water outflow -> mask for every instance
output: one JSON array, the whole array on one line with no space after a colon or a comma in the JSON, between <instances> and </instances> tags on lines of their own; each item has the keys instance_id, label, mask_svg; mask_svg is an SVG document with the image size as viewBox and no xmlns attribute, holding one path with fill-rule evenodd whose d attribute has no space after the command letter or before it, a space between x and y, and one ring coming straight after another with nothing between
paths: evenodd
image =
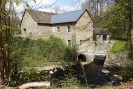
<instances>
[{"instance_id":1,"label":"water outflow","mask_svg":"<svg viewBox=\"0 0 133 89\"><path fill-rule=\"evenodd\" d=\"M106 70L103 67L104 63L104 62L106 59L106 57L104 56L96 56L94 57L94 61L90 63L86 64L83 64L81 63L86 61L86 59L85 55L81 54L78 57L78 61L76 65L73 65L65 66L64 69L59 68L55 69L57 70L51 77L51 81L52 85L56 86L60 86L60 81L66 78L65 74L66 75L69 75L70 73L79 80L82 85L97 85L112 84L112 81L110 71ZM75 70L74 71L74 72L71 71ZM104 70L103 72L103 68Z\"/></svg>"}]
</instances>

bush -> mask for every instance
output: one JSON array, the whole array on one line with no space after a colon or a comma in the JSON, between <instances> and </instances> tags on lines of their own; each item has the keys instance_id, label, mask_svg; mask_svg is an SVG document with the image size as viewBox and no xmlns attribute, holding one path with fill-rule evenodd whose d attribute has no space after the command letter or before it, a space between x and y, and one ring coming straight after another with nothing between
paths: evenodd
<instances>
[{"instance_id":1,"label":"bush","mask_svg":"<svg viewBox=\"0 0 133 89\"><path fill-rule=\"evenodd\" d=\"M124 81L129 80L127 79L133 78L133 63L130 65L129 65L126 67L121 71L119 73L122 77Z\"/></svg>"},{"instance_id":2,"label":"bush","mask_svg":"<svg viewBox=\"0 0 133 89\"><path fill-rule=\"evenodd\" d=\"M33 69L29 69L31 70L21 71L17 72L19 73L13 74L10 76L10 80L9 85L12 86L16 86L17 84L17 86L22 84L31 82L42 81L47 81L49 78L49 72L47 71L42 71L40 72Z\"/></svg>"},{"instance_id":3,"label":"bush","mask_svg":"<svg viewBox=\"0 0 133 89\"><path fill-rule=\"evenodd\" d=\"M54 65L61 65L68 64L74 61L74 59L76 59L77 54L75 50L69 46L65 44L66 43L62 40L58 38L52 36L47 39L40 39L34 40L27 38L14 38L13 41L11 48L11 53L10 58L11 56L10 63L10 70L12 71L10 77L11 82L10 85L17 85L18 83L22 84L24 83L38 81L42 80L46 80L47 78L47 77L46 73L41 74L36 72L37 71L32 70L26 71L23 69L28 68L32 69L34 67L40 67ZM23 72L19 72L22 70L23 70Z\"/></svg>"},{"instance_id":4,"label":"bush","mask_svg":"<svg viewBox=\"0 0 133 89\"><path fill-rule=\"evenodd\" d=\"M77 53L76 55L76 51L67 45L66 46L65 42L58 38L56 38L52 36L50 38L43 40L44 39L32 40L28 38L24 39L20 38L15 39L16 41L17 42L13 44L13 47L12 58L16 60L16 58L20 67L33 67L51 65L62 65L67 64L74 61L75 58L76 60Z\"/></svg>"}]
</instances>

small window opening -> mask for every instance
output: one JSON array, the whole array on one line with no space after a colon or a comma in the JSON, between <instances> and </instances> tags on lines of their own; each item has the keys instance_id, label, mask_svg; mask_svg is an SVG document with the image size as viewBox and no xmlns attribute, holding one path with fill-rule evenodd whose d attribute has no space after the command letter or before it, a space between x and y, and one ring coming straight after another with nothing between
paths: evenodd
<instances>
[{"instance_id":1,"label":"small window opening","mask_svg":"<svg viewBox=\"0 0 133 89\"><path fill-rule=\"evenodd\" d=\"M60 32L60 27L57 27L57 32Z\"/></svg>"},{"instance_id":2,"label":"small window opening","mask_svg":"<svg viewBox=\"0 0 133 89\"><path fill-rule=\"evenodd\" d=\"M26 32L26 30L27 29L23 28L24 32Z\"/></svg>"},{"instance_id":3,"label":"small window opening","mask_svg":"<svg viewBox=\"0 0 133 89\"><path fill-rule=\"evenodd\" d=\"M68 32L70 32L70 26L68 26Z\"/></svg>"},{"instance_id":4,"label":"small window opening","mask_svg":"<svg viewBox=\"0 0 133 89\"><path fill-rule=\"evenodd\" d=\"M83 43L83 40L80 40L80 45L84 44Z\"/></svg>"},{"instance_id":5,"label":"small window opening","mask_svg":"<svg viewBox=\"0 0 133 89\"><path fill-rule=\"evenodd\" d=\"M71 45L71 40L68 40L68 45Z\"/></svg>"}]
</instances>

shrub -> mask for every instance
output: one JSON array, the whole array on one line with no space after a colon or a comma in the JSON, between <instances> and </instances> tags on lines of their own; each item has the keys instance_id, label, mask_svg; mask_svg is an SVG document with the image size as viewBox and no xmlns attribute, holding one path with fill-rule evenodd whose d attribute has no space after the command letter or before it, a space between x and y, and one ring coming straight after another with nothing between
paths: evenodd
<instances>
[{"instance_id":1,"label":"shrub","mask_svg":"<svg viewBox=\"0 0 133 89\"><path fill-rule=\"evenodd\" d=\"M13 41L11 48L11 53L10 58L11 56L10 63L10 70L12 71L10 77L11 82L9 83L12 85L17 85L19 83L21 84L29 82L44 80L46 80L47 76L47 75L43 73L44 74L37 73L36 71L32 70L21 72L20 71L25 69L26 68L40 67L44 66L57 65L61 65L68 64L72 62L73 62L77 55L76 51L72 48L70 46L66 45L64 41L58 38L52 36L47 39L40 39L34 40L27 38L14 38Z\"/></svg>"},{"instance_id":2,"label":"shrub","mask_svg":"<svg viewBox=\"0 0 133 89\"><path fill-rule=\"evenodd\" d=\"M126 67L121 71L119 73L122 77L124 81L129 80L127 79L133 78L133 63L130 65L129 65Z\"/></svg>"},{"instance_id":3,"label":"shrub","mask_svg":"<svg viewBox=\"0 0 133 89\"><path fill-rule=\"evenodd\" d=\"M9 85L12 86L16 86L17 84L17 86L22 84L32 82L41 81L45 81L49 79L49 75L48 71L42 71L40 72L33 69L29 69L31 70L21 71L17 72L19 73L13 74L10 76L10 80Z\"/></svg>"},{"instance_id":4,"label":"shrub","mask_svg":"<svg viewBox=\"0 0 133 89\"><path fill-rule=\"evenodd\" d=\"M49 38L44 40L42 39L32 40L28 38L25 39L19 38L16 39L16 43L13 44L13 47L12 58L18 61L19 65L19 66L24 67L33 67L51 65L62 65L67 64L71 62L73 62L76 57L76 51L72 48L65 44L65 42L58 38L56 38L52 36Z\"/></svg>"}]
</instances>

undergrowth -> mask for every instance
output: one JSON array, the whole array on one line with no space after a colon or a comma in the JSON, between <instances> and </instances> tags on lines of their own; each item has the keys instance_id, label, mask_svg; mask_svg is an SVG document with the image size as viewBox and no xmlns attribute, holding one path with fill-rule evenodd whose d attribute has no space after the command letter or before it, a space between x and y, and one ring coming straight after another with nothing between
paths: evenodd
<instances>
[{"instance_id":1,"label":"undergrowth","mask_svg":"<svg viewBox=\"0 0 133 89\"><path fill-rule=\"evenodd\" d=\"M34 67L52 65L62 65L67 64L71 62L73 62L76 57L76 51L72 48L70 46L66 45L64 41L58 38L56 38L52 36L50 37L49 38L44 40L45 39L40 39L34 40L27 38L26 39L20 38L15 38L15 40L12 47L12 60L17 60L18 63L16 64L20 64L17 66L24 67Z\"/></svg>"}]
</instances>

